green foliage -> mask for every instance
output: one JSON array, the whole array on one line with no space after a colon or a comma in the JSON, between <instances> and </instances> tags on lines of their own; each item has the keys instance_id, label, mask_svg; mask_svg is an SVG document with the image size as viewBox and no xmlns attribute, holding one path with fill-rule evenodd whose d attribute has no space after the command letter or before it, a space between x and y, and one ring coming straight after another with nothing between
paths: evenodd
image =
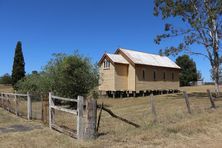
<instances>
[{"instance_id":1,"label":"green foliage","mask_svg":"<svg viewBox=\"0 0 222 148\"><path fill-rule=\"evenodd\" d=\"M195 62L191 59L190 59L188 55L182 55L184 56L179 56L176 60L176 64L180 66L181 67L180 80L180 85L183 86L188 86L189 84L189 82L193 81L197 81L198 74L197 73L196 66Z\"/></svg>"},{"instance_id":2,"label":"green foliage","mask_svg":"<svg viewBox=\"0 0 222 148\"><path fill-rule=\"evenodd\" d=\"M19 41L18 40L15 50L15 52L13 65L12 76L12 84L16 90L15 84L20 80L25 77L25 65L22 49L22 43Z\"/></svg>"},{"instance_id":3,"label":"green foliage","mask_svg":"<svg viewBox=\"0 0 222 148\"><path fill-rule=\"evenodd\" d=\"M71 55L59 54L55 54L53 58L50 60L41 73L35 73L28 76L24 79L18 82L17 86L19 90L19 91L28 92L26 91L38 93L40 92L43 93L47 93L50 91L57 95L65 97L75 98L79 95L85 96L90 94L94 90L97 85L98 87L98 73L97 66L93 65L88 58L84 57L81 56L77 54ZM95 94L97 93L93 93L93 97Z\"/></svg>"},{"instance_id":4,"label":"green foliage","mask_svg":"<svg viewBox=\"0 0 222 148\"><path fill-rule=\"evenodd\" d=\"M221 30L222 22L222 0L203 0L205 1L197 0L154 0L154 16L161 16L164 21L167 22L168 18L172 23L172 19L176 20L175 24L166 23L165 25L164 33L157 36L154 41L159 44L166 39L178 37L179 39L183 38L179 44L175 46L166 47L165 49L161 49L165 55L176 55L181 52L185 52L185 53L204 56L210 63L213 70L213 74L215 78L215 84L218 84L219 76L219 71L220 55L219 48L221 47L220 43L222 38L222 28ZM191 45L196 45L202 46L206 50L198 50L195 46L196 50L191 48L195 47ZM179 26L178 25L179 23L184 24Z\"/></svg>"},{"instance_id":5,"label":"green foliage","mask_svg":"<svg viewBox=\"0 0 222 148\"><path fill-rule=\"evenodd\" d=\"M0 84L12 84L12 80L11 76L7 73L5 74L1 77L0 78Z\"/></svg>"},{"instance_id":6,"label":"green foliage","mask_svg":"<svg viewBox=\"0 0 222 148\"><path fill-rule=\"evenodd\" d=\"M52 89L50 78L46 76L46 74L42 72L43 73L38 74L34 74L28 75L24 78L21 80L17 82L16 87L17 88L19 92L26 93L26 92L42 94L46 94L51 91L51 87Z\"/></svg>"},{"instance_id":7,"label":"green foliage","mask_svg":"<svg viewBox=\"0 0 222 148\"><path fill-rule=\"evenodd\" d=\"M72 55L56 54L52 60L51 58L51 60L45 68L45 71L52 80L53 91L57 94L66 97L70 97L75 98L79 95L86 95L93 89L98 85L98 73L97 68L96 66L91 64L89 59L85 57L83 57L77 54Z\"/></svg>"}]
</instances>

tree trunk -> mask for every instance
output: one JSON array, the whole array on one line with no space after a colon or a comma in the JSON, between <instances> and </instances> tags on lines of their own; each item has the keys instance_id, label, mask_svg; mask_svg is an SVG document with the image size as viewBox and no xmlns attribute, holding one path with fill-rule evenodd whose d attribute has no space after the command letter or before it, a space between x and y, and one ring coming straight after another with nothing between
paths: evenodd
<instances>
[{"instance_id":1,"label":"tree trunk","mask_svg":"<svg viewBox=\"0 0 222 148\"><path fill-rule=\"evenodd\" d=\"M211 31L213 38L212 37L213 41L213 47L214 59L214 63L213 68L215 79L215 88L216 96L220 95L219 94L219 67L220 63L219 60L219 56L218 49L219 51L219 47L218 43L219 44L218 40L217 27L216 19L214 18L212 18L212 26L213 24L212 33Z\"/></svg>"},{"instance_id":2,"label":"tree trunk","mask_svg":"<svg viewBox=\"0 0 222 148\"><path fill-rule=\"evenodd\" d=\"M215 83L214 81L215 85L215 90L216 96L219 96L220 89L219 88L219 65L217 69L217 67L215 64L214 70L214 74L215 80L214 79Z\"/></svg>"}]
</instances>

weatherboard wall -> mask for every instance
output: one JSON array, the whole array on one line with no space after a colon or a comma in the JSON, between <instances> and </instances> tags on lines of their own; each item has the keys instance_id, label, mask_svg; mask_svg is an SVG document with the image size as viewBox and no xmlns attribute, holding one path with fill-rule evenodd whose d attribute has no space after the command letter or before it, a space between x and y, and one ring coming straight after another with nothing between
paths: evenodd
<instances>
[{"instance_id":1,"label":"weatherboard wall","mask_svg":"<svg viewBox=\"0 0 222 148\"><path fill-rule=\"evenodd\" d=\"M168 68L162 67L158 67L142 65L137 65L135 66L136 74L136 91L145 90L152 90L171 89L178 89L179 87L179 70L177 69ZM156 76L154 80L154 71ZM164 71L165 73L165 80L164 77ZM172 72L174 76L173 77L172 79ZM144 73L146 74L143 74Z\"/></svg>"},{"instance_id":2,"label":"weatherboard wall","mask_svg":"<svg viewBox=\"0 0 222 148\"><path fill-rule=\"evenodd\" d=\"M121 90L123 91L128 90L128 65L124 64L121 64L115 63L115 90Z\"/></svg>"},{"instance_id":3,"label":"weatherboard wall","mask_svg":"<svg viewBox=\"0 0 222 148\"><path fill-rule=\"evenodd\" d=\"M113 64L111 62L110 64L110 68L108 69L104 69L103 65L102 63L99 67L100 78L99 82L100 80L99 85L99 90L104 91L115 91L115 68Z\"/></svg>"}]
</instances>

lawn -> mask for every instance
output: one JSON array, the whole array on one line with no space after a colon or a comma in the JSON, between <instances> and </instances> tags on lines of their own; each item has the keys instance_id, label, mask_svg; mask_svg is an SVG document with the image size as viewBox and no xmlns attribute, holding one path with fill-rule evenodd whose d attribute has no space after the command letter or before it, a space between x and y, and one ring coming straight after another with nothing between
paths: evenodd
<instances>
[{"instance_id":1,"label":"lawn","mask_svg":"<svg viewBox=\"0 0 222 148\"><path fill-rule=\"evenodd\" d=\"M184 87L180 89L189 93L192 113L190 116L187 112L184 99L182 94L173 94L154 96L158 120L155 125L152 121L152 116L148 97L116 99L99 98L98 103L103 103L116 114L129 120L141 125L141 128L135 128L123 122L113 118L105 112L102 113L101 124L99 131L100 135L96 141L79 141L57 132L51 130L45 125L44 125L39 121L28 121L17 117L1 109L0 110L0 147L81 147L222 147L222 142L221 138L222 134L222 120L221 116L222 112L222 99L215 102L218 109L214 110L210 109L210 102L206 93L206 89L213 89L213 86L199 86L197 87ZM22 125L32 130L21 131L1 132L3 128L9 128L14 125ZM58 116L60 121L70 125L74 118L70 115L65 116L63 113L62 115Z\"/></svg>"}]
</instances>

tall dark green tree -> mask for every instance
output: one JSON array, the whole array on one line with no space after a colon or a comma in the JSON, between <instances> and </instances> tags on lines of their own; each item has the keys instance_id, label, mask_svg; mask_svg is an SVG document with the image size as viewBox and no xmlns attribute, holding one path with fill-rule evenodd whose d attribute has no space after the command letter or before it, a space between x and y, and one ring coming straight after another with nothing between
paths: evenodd
<instances>
[{"instance_id":1,"label":"tall dark green tree","mask_svg":"<svg viewBox=\"0 0 222 148\"><path fill-rule=\"evenodd\" d=\"M188 55L182 55L184 56L179 56L176 60L176 64L180 66L181 67L181 71L179 79L180 79L180 85L183 86L188 86L189 84L189 82L193 81L197 81L198 74L197 71L195 62L191 59L190 58Z\"/></svg>"},{"instance_id":2,"label":"tall dark green tree","mask_svg":"<svg viewBox=\"0 0 222 148\"><path fill-rule=\"evenodd\" d=\"M25 63L23 54L22 49L22 45L21 41L18 41L16 46L15 51L13 66L12 75L12 84L15 88L15 84L24 77L25 77Z\"/></svg>"},{"instance_id":3,"label":"tall dark green tree","mask_svg":"<svg viewBox=\"0 0 222 148\"><path fill-rule=\"evenodd\" d=\"M215 88L218 93L219 89L219 62L221 54L220 50L221 46L222 34L222 0L154 0L154 16L161 16L164 21L166 22L165 27L165 32L157 36L155 40L158 45L163 39L170 38L179 37L179 39L183 38L179 44L175 46L170 46L165 48L164 51L165 54L177 54L180 52L186 52L190 54L194 54L203 56L208 59L213 71L213 73L215 80ZM171 23L167 22L168 19L172 21L173 18L175 23ZM197 46L191 46L193 45L198 45L203 48L197 49ZM179 23L184 25L178 25Z\"/></svg>"}]
</instances>

